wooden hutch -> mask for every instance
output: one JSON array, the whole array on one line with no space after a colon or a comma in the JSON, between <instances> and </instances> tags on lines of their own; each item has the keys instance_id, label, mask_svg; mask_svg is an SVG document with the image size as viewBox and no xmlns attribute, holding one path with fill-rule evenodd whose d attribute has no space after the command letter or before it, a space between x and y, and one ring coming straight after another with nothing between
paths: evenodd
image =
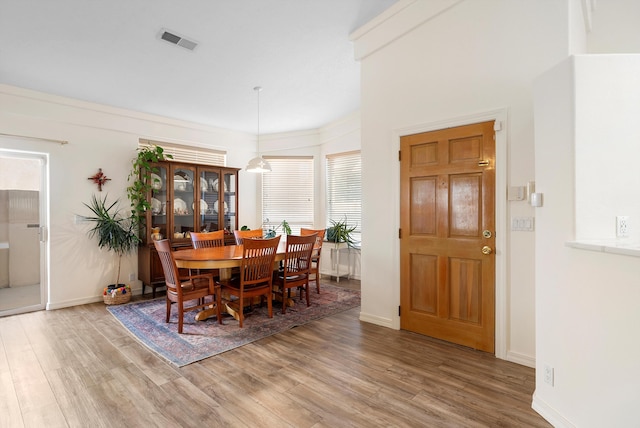
<instances>
[{"instance_id":1,"label":"wooden hutch","mask_svg":"<svg viewBox=\"0 0 640 428\"><path fill-rule=\"evenodd\" d=\"M208 231L225 230L225 244L234 244L233 230L238 229L238 168L221 167L170 161L156 162L157 173L152 174L151 190L147 197L152 208L146 212L145 225L140 234L141 242L138 251L138 277L142 281L143 295L146 286L152 286L154 298L156 287L164 286L164 276L161 264L153 243L153 239L168 239L174 250L191 247L190 231Z\"/></svg>"}]
</instances>

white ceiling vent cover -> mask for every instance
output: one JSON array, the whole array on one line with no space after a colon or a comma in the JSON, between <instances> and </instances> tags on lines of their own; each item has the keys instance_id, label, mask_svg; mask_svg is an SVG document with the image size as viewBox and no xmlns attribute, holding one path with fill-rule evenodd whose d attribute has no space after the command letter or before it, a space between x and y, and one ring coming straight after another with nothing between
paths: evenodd
<instances>
[{"instance_id":1,"label":"white ceiling vent cover","mask_svg":"<svg viewBox=\"0 0 640 428\"><path fill-rule=\"evenodd\" d=\"M160 39L164 40L171 43L182 47L192 51L197 47L198 43L187 39L172 32L163 29L160 33Z\"/></svg>"}]
</instances>

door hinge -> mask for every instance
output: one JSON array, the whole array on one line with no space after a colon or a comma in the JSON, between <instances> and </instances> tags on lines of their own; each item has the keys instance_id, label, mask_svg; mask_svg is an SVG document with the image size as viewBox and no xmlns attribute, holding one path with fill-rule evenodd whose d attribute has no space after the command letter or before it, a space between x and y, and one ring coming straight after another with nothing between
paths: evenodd
<instances>
[{"instance_id":1,"label":"door hinge","mask_svg":"<svg viewBox=\"0 0 640 428\"><path fill-rule=\"evenodd\" d=\"M399 228L399 233L398 238L401 239L402 239L402 230L403 229Z\"/></svg>"},{"instance_id":2,"label":"door hinge","mask_svg":"<svg viewBox=\"0 0 640 428\"><path fill-rule=\"evenodd\" d=\"M401 316L401 307L399 304L398 309L398 316Z\"/></svg>"},{"instance_id":3,"label":"door hinge","mask_svg":"<svg viewBox=\"0 0 640 428\"><path fill-rule=\"evenodd\" d=\"M398 155L398 161L401 161L401 150L399 150Z\"/></svg>"}]
</instances>

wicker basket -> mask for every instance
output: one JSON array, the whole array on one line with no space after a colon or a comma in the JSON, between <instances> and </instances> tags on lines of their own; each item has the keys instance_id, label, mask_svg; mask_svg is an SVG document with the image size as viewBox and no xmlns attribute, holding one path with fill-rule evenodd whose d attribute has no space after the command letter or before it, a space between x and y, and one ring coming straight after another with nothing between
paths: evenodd
<instances>
[{"instance_id":1,"label":"wicker basket","mask_svg":"<svg viewBox=\"0 0 640 428\"><path fill-rule=\"evenodd\" d=\"M125 286L117 289L115 293L105 288L103 292L103 300L106 305L114 305L128 303L131 299L132 294L129 286Z\"/></svg>"}]
</instances>

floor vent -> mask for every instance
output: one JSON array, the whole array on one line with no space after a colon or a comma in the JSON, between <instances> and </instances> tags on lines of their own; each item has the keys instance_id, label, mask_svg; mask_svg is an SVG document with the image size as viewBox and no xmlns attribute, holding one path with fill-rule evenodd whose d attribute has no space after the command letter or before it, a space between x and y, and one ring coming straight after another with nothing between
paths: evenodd
<instances>
[{"instance_id":1,"label":"floor vent","mask_svg":"<svg viewBox=\"0 0 640 428\"><path fill-rule=\"evenodd\" d=\"M193 51L198 45L196 42L192 41L165 30L162 30L160 37L161 39L171 43Z\"/></svg>"}]
</instances>

